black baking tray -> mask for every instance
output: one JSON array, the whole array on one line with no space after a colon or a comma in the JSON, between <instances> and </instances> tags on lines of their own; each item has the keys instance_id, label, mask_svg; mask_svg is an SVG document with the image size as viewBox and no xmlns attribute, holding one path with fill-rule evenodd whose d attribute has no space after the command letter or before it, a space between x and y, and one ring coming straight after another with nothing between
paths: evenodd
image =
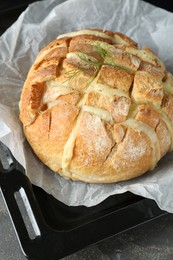
<instances>
[{"instance_id":1,"label":"black baking tray","mask_svg":"<svg viewBox=\"0 0 173 260\"><path fill-rule=\"evenodd\" d=\"M9 150L0 142L0 147L4 152L4 156L9 163L8 167L4 167L2 155L0 162L0 188L20 244L22 250L24 254L28 259L37 260L56 260L73 253L87 246L131 228L135 226L154 219L167 213L160 209L154 201L133 194L129 192L117 195L111 196L98 205L90 207L82 206L68 206L59 201L52 196L48 194L42 189L31 184L25 173L23 168L14 158ZM25 222L26 214L30 222ZM32 227L34 235L30 234L31 227ZM22 205L26 210L25 214L22 210ZM22 197L22 203L20 200Z\"/></svg>"}]
</instances>

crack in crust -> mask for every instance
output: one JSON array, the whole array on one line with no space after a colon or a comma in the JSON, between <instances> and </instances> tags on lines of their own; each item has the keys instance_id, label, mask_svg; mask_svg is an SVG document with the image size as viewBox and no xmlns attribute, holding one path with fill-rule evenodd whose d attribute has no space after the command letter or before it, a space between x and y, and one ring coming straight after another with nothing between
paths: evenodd
<instances>
[{"instance_id":1,"label":"crack in crust","mask_svg":"<svg viewBox=\"0 0 173 260\"><path fill-rule=\"evenodd\" d=\"M38 55L29 73L22 91L20 103L20 118L23 124L26 136L34 151L41 160L54 171L67 178L97 183L107 183L131 179L144 173L149 170L154 168L158 161L169 151L173 151L173 76L166 69L163 63L155 53L146 46L139 49L134 41L121 33L91 29L86 29L61 35L42 50Z\"/></svg>"}]
</instances>

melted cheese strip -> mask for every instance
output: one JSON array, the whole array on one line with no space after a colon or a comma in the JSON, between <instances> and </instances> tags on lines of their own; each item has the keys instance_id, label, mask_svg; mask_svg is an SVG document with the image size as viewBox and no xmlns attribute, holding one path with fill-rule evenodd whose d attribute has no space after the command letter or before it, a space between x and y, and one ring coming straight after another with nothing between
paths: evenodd
<instances>
[{"instance_id":1,"label":"melted cheese strip","mask_svg":"<svg viewBox=\"0 0 173 260\"><path fill-rule=\"evenodd\" d=\"M100 84L95 84L95 79L92 84L91 83L87 90L85 94L81 100L80 101L79 100L78 107L82 107L86 102L88 95L91 92L96 92L100 94L102 96L106 96L110 98L110 102L114 100L115 97L123 97L121 96L128 98L129 98L129 97L128 93L125 93L125 92L118 89L113 89L107 86L108 85Z\"/></svg>"},{"instance_id":2,"label":"melted cheese strip","mask_svg":"<svg viewBox=\"0 0 173 260\"><path fill-rule=\"evenodd\" d=\"M88 63L91 62L98 62L97 59L96 59L93 57L87 54L80 52L69 52L66 57L68 58L66 59L78 59L79 61L88 62Z\"/></svg>"},{"instance_id":3,"label":"melted cheese strip","mask_svg":"<svg viewBox=\"0 0 173 260\"><path fill-rule=\"evenodd\" d=\"M138 106L136 103L132 103L129 110L128 116L129 120L131 118L135 118L135 117L139 111Z\"/></svg>"},{"instance_id":4,"label":"melted cheese strip","mask_svg":"<svg viewBox=\"0 0 173 260\"><path fill-rule=\"evenodd\" d=\"M173 149L173 132L172 128L173 130L173 126L171 122L167 116L163 111L159 111L160 113L161 118L164 122L165 123L170 134L171 139L171 143L170 150L171 152Z\"/></svg>"},{"instance_id":5,"label":"melted cheese strip","mask_svg":"<svg viewBox=\"0 0 173 260\"><path fill-rule=\"evenodd\" d=\"M84 105L82 108L83 110L88 112L99 117L103 120L107 122L109 122L113 123L113 120L111 115L108 111L103 109L90 106L88 106Z\"/></svg>"},{"instance_id":6,"label":"melted cheese strip","mask_svg":"<svg viewBox=\"0 0 173 260\"><path fill-rule=\"evenodd\" d=\"M154 65L157 65L156 60L164 71L165 69L165 67L163 63L159 58L158 56L148 49L137 49L132 47L128 47L125 49L125 53L126 52L130 54L136 55L137 57L141 58L141 60L148 62Z\"/></svg>"},{"instance_id":7,"label":"melted cheese strip","mask_svg":"<svg viewBox=\"0 0 173 260\"><path fill-rule=\"evenodd\" d=\"M142 132L146 134L149 138L151 142L151 146L153 151L152 164L152 168L154 168L159 160L160 160L160 147L158 138L156 132L151 127L147 125L142 122L140 122L134 119L127 119L129 120L125 121L124 125L130 128L132 128L136 131Z\"/></svg>"},{"instance_id":8,"label":"melted cheese strip","mask_svg":"<svg viewBox=\"0 0 173 260\"><path fill-rule=\"evenodd\" d=\"M86 39L86 43L87 42L91 45L102 49L106 51L107 52L112 52L110 51L115 52L121 53L124 52L120 49L114 48L116 47L106 42L101 41L97 40L98 41L92 41L88 40L88 42Z\"/></svg>"},{"instance_id":9,"label":"melted cheese strip","mask_svg":"<svg viewBox=\"0 0 173 260\"><path fill-rule=\"evenodd\" d=\"M47 88L52 87L63 87L63 85L62 84L58 82L53 79L54 80L50 80L46 82L46 86Z\"/></svg>"},{"instance_id":10,"label":"melted cheese strip","mask_svg":"<svg viewBox=\"0 0 173 260\"><path fill-rule=\"evenodd\" d=\"M56 100L59 96L64 95L65 95L75 92L73 89L67 86L64 86L55 82L47 82L46 86L46 90L43 96L42 102L43 104L47 104L48 108L51 103L52 105L52 102Z\"/></svg>"},{"instance_id":11,"label":"melted cheese strip","mask_svg":"<svg viewBox=\"0 0 173 260\"><path fill-rule=\"evenodd\" d=\"M60 39L66 37L73 37L83 35L92 35L98 37L100 37L112 40L113 41L115 41L112 37L102 32L91 30L79 30L81 31L76 31L64 34L59 35L57 38L58 39Z\"/></svg>"},{"instance_id":12,"label":"melted cheese strip","mask_svg":"<svg viewBox=\"0 0 173 260\"><path fill-rule=\"evenodd\" d=\"M111 88L106 85L102 84L92 84L91 88L89 90L88 88L88 93L92 91L94 91L100 94L100 95L107 96L111 99L111 101L113 100L115 96L118 97L123 97L121 96L129 98L129 95L123 91L119 90L120 89L115 89Z\"/></svg>"},{"instance_id":13,"label":"melted cheese strip","mask_svg":"<svg viewBox=\"0 0 173 260\"><path fill-rule=\"evenodd\" d=\"M79 122L82 114L82 110L80 111L74 126L73 129L70 134L69 138L64 147L64 149L62 161L62 167L64 174L65 172L66 177L70 177L71 175L69 168L70 163L73 155L73 151L76 138L78 129L79 127Z\"/></svg>"},{"instance_id":14,"label":"melted cheese strip","mask_svg":"<svg viewBox=\"0 0 173 260\"><path fill-rule=\"evenodd\" d=\"M168 72L167 80L164 82L163 83L163 87L165 92L172 94L173 94L173 75L172 77L171 73Z\"/></svg>"}]
</instances>

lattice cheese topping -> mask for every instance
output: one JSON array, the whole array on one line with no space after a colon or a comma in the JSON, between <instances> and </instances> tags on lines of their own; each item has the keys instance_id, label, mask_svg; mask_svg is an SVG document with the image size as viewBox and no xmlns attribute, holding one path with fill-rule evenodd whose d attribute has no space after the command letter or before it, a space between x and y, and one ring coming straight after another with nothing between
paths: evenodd
<instances>
[{"instance_id":1,"label":"lattice cheese topping","mask_svg":"<svg viewBox=\"0 0 173 260\"><path fill-rule=\"evenodd\" d=\"M168 151L173 151L173 76L167 72L163 63L152 50L145 46L141 49L137 49L137 43L121 33L107 31L86 29L61 35L40 52L28 75L21 97L20 106L20 116L27 137L36 154L53 170L68 178L77 179L89 182L110 182L129 179L142 174L146 171L154 168L159 160Z\"/></svg>"}]
</instances>

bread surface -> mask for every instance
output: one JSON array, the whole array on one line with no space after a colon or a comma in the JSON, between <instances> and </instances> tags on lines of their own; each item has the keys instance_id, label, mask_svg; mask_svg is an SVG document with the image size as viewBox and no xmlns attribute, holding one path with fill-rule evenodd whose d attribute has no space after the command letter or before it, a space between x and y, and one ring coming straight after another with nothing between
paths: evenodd
<instances>
[{"instance_id":1,"label":"bread surface","mask_svg":"<svg viewBox=\"0 0 173 260\"><path fill-rule=\"evenodd\" d=\"M160 159L169 151L173 151L173 76L166 69L163 63L153 51L145 46L139 49L136 42L121 33L91 29L86 29L61 35L42 50L38 55L29 72L21 94L20 106L20 117L26 137L37 156L52 170L67 178L93 183L108 183L126 180L139 176L154 168Z\"/></svg>"}]
</instances>

